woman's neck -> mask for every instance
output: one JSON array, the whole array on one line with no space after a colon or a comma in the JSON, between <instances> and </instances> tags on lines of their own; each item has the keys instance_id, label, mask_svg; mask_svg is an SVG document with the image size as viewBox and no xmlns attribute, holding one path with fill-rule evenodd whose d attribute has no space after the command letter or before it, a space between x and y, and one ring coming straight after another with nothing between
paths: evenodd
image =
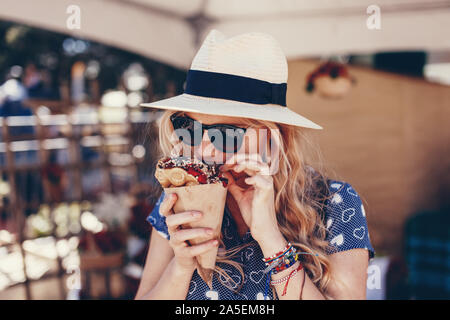
<instances>
[{"instance_id":1,"label":"woman's neck","mask_svg":"<svg viewBox=\"0 0 450 320\"><path fill-rule=\"evenodd\" d=\"M249 229L242 216L238 205L236 201L233 196L229 193L227 195L226 201L226 205L232 216L236 224L238 233L241 238L246 234Z\"/></svg>"}]
</instances>

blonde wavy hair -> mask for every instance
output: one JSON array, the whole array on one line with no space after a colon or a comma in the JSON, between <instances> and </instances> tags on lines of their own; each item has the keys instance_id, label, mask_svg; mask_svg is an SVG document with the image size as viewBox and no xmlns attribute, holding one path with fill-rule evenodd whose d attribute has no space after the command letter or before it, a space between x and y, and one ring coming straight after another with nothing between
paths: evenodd
<instances>
[{"instance_id":1,"label":"blonde wavy hair","mask_svg":"<svg viewBox=\"0 0 450 320\"><path fill-rule=\"evenodd\" d=\"M319 149L312 143L305 130L299 127L258 120L241 118L243 126L257 128L278 129L273 131L278 136L274 137L279 149L279 158L278 171L273 175L275 196L275 207L279 228L286 240L292 243L298 252L309 253L299 256L306 272L312 281L321 292L325 295L331 278L330 264L328 256L330 248L326 239L326 229L322 210L325 200L330 197L327 182L327 177L323 174L321 157ZM219 280L233 291L239 291L243 284L244 274L240 263L231 260L232 257L250 244L224 251L223 240L220 246L217 261L229 264L237 268L242 276L242 280L239 287L223 269L216 265L216 274L220 275ZM165 111L160 119L159 126L159 138L162 156L170 156L176 141L172 140L173 127L169 117L174 113L183 114L183 112L171 111Z\"/></svg>"}]
</instances>

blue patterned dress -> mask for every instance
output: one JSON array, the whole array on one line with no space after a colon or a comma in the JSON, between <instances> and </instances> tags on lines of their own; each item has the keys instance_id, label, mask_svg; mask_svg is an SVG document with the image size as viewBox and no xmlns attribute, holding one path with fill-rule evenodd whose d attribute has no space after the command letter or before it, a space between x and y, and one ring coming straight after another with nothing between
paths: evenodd
<instances>
[{"instance_id":1,"label":"blue patterned dress","mask_svg":"<svg viewBox=\"0 0 450 320\"><path fill-rule=\"evenodd\" d=\"M235 267L222 263L217 263L235 282L228 281L229 287L235 289L243 282L240 292L235 292L223 284L228 282L225 277L218 275L213 277L212 289L211 290L195 271L191 280L186 300L255 300L274 299L272 290L268 290L265 296L266 282L267 277L264 273L265 266L263 260L263 255L259 246L252 237L249 231L242 237L238 234L236 225L229 211L225 209L222 227L222 236L225 247L229 249L246 244L250 244L231 259L242 264L244 273L244 279ZM328 184L331 194L324 203L324 220L327 230L326 239L330 245L329 254L359 248L363 248L369 250L369 257L373 258L374 254L369 235L364 207L359 196L350 184L340 181L328 180ZM164 197L163 193L147 219L157 232L165 238L169 238L164 216L159 214L159 207Z\"/></svg>"}]
</instances>

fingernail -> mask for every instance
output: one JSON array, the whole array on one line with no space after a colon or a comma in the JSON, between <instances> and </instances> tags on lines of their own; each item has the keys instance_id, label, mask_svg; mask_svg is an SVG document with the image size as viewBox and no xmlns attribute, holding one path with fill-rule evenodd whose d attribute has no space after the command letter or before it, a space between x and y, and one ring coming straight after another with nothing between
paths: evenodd
<instances>
[{"instance_id":1,"label":"fingernail","mask_svg":"<svg viewBox=\"0 0 450 320\"><path fill-rule=\"evenodd\" d=\"M213 230L211 229L209 229L205 232L209 235L212 235L213 234Z\"/></svg>"},{"instance_id":2,"label":"fingernail","mask_svg":"<svg viewBox=\"0 0 450 320\"><path fill-rule=\"evenodd\" d=\"M214 240L213 243L214 246L217 246L218 245L218 241L216 240Z\"/></svg>"}]
</instances>

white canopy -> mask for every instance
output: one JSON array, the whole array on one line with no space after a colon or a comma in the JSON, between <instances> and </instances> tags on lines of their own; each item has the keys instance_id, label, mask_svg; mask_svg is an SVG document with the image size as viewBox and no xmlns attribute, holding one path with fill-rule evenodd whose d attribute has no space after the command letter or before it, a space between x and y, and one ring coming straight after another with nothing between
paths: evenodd
<instances>
[{"instance_id":1,"label":"white canopy","mask_svg":"<svg viewBox=\"0 0 450 320\"><path fill-rule=\"evenodd\" d=\"M280 43L288 58L306 57L336 54L346 54L369 53L379 51L410 50L450 50L450 0L377 0L376 4L381 10L381 29L369 30L365 22L374 12L367 13L367 8L375 2L370 0L174 0L0 0L0 19L15 21L96 41L128 50L182 69L188 69L199 44L209 30L215 28L230 36L251 31L257 31L272 34ZM66 9L73 4L80 6L80 29L70 30L66 23L70 15Z\"/></svg>"}]
</instances>

